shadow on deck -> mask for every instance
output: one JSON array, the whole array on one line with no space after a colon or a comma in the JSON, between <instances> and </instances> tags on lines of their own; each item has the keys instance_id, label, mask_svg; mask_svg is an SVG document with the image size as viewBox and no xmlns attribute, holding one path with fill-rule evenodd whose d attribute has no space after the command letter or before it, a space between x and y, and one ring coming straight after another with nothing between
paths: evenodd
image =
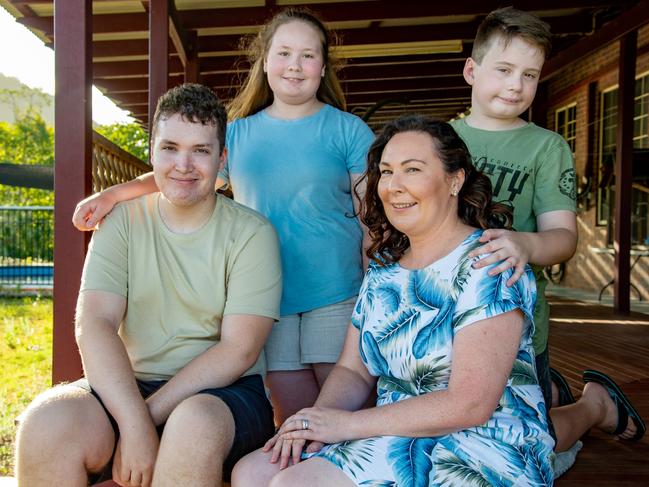
<instances>
[{"instance_id":1,"label":"shadow on deck","mask_svg":"<svg viewBox=\"0 0 649 487\"><path fill-rule=\"evenodd\" d=\"M581 375L585 368L597 369L611 376L623 389L645 420L649 420L649 315L636 313L626 316L615 314L612 308L576 301L549 297L551 308L550 343L551 365L563 373L577 398L583 386ZM584 439L584 445L573 468L556 481L556 486L626 486L649 485L649 439L646 435L639 443L619 441L598 431L592 433Z\"/></svg>"}]
</instances>

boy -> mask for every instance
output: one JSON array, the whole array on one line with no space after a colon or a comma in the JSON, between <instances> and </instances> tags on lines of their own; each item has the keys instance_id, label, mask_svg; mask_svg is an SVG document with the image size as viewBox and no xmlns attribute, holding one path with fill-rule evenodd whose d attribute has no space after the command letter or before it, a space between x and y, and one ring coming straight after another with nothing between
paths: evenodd
<instances>
[{"instance_id":1,"label":"boy","mask_svg":"<svg viewBox=\"0 0 649 487\"><path fill-rule=\"evenodd\" d=\"M570 148L561 136L519 118L532 104L544 62L551 49L551 36L548 25L533 15L509 7L491 12L478 29L471 56L465 63L464 78L472 87L472 105L470 115L451 123L468 146L476 166L491 178L495 200L510 202L514 209L514 231L488 230L482 235L483 246L473 252L472 256L490 252L490 256L476 263L480 267L499 262L490 272L494 274L514 266L514 274L506 285L511 285L522 273L527 262L532 264L537 280L538 294L535 316L534 344L538 377L548 408L553 404L547 344L549 324L549 308L544 294L546 283L542 273L542 267L568 260L575 252L577 242L575 172ZM588 383L581 398L574 406L554 409L550 414L557 437L556 451L569 449L590 427L598 427L608 432L619 431L617 408L607 390L599 384ZM624 416L621 437L626 438L635 434L636 424Z\"/></svg>"}]
</instances>

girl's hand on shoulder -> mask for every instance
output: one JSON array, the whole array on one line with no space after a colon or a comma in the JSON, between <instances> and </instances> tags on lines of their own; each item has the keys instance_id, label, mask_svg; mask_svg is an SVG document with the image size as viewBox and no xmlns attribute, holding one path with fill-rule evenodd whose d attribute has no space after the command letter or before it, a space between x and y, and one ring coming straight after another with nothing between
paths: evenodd
<instances>
[{"instance_id":1,"label":"girl's hand on shoulder","mask_svg":"<svg viewBox=\"0 0 649 487\"><path fill-rule=\"evenodd\" d=\"M111 197L109 192L103 191L92 195L79 202L76 207L72 219L73 224L79 231L87 231L94 230L97 226L112 209L117 202Z\"/></svg>"}]
</instances>

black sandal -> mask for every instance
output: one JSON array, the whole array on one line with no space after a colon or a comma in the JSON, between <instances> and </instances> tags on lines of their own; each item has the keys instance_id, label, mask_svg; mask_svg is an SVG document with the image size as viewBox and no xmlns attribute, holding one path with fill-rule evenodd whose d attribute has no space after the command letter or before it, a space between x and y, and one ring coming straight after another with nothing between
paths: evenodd
<instances>
[{"instance_id":1,"label":"black sandal","mask_svg":"<svg viewBox=\"0 0 649 487\"><path fill-rule=\"evenodd\" d=\"M550 366L550 374L552 382L555 384L558 390L559 397L558 400L558 407L563 406L575 403L576 401L572 393L569 385L565 379L560 372Z\"/></svg>"}]
</instances>

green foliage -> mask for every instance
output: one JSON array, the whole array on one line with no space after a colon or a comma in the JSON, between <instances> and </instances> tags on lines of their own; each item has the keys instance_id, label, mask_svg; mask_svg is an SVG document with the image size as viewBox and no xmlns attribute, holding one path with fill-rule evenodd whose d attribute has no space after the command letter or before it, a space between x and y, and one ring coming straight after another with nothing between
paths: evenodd
<instances>
[{"instance_id":1,"label":"green foliage","mask_svg":"<svg viewBox=\"0 0 649 487\"><path fill-rule=\"evenodd\" d=\"M34 101L34 92L24 93L20 90L0 90L0 99L13 101L15 123L0 122L0 162L19 164L54 165L54 131L52 127L48 126L40 114L40 109ZM14 187L0 185L0 205L33 205L52 206L54 201L54 196L51 191L38 189ZM18 100L30 96L27 106L22 110L18 108Z\"/></svg>"},{"instance_id":2,"label":"green foliage","mask_svg":"<svg viewBox=\"0 0 649 487\"><path fill-rule=\"evenodd\" d=\"M0 321L0 355L2 359L2 366L0 370L0 476L13 475L13 453L15 434L14 420L37 395L51 386L52 340L52 298L24 298L0 298L0 307L2 314Z\"/></svg>"},{"instance_id":3,"label":"green foliage","mask_svg":"<svg viewBox=\"0 0 649 487\"><path fill-rule=\"evenodd\" d=\"M0 122L0 161L22 164L54 165L54 133L53 128L48 126L40 113L40 107L34 100L34 94L23 90L5 90L0 90L0 100L9 101L13 104L15 123ZM29 97L27 106L23 109L18 108L20 100L24 101L25 97Z\"/></svg>"},{"instance_id":4,"label":"green foliage","mask_svg":"<svg viewBox=\"0 0 649 487\"><path fill-rule=\"evenodd\" d=\"M109 125L97 126L96 131L120 147L143 161L148 161L149 146L148 145L148 135L144 129L137 123L117 123Z\"/></svg>"}]
</instances>

